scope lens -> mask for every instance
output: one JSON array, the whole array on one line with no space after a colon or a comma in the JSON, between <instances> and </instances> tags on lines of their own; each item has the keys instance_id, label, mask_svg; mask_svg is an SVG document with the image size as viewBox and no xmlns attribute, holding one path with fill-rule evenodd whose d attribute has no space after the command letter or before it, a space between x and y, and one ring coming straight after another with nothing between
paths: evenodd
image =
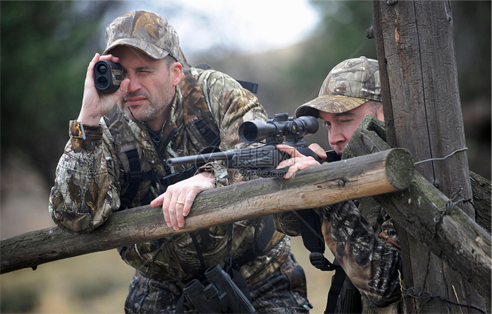
<instances>
[{"instance_id":1,"label":"scope lens","mask_svg":"<svg viewBox=\"0 0 492 314\"><path fill-rule=\"evenodd\" d=\"M102 74L106 73L107 72L107 68L106 65L102 64L98 66L97 71Z\"/></svg>"},{"instance_id":2,"label":"scope lens","mask_svg":"<svg viewBox=\"0 0 492 314\"><path fill-rule=\"evenodd\" d=\"M106 77L102 76L97 79L97 85L101 88L105 88L109 85L109 81Z\"/></svg>"}]
</instances>

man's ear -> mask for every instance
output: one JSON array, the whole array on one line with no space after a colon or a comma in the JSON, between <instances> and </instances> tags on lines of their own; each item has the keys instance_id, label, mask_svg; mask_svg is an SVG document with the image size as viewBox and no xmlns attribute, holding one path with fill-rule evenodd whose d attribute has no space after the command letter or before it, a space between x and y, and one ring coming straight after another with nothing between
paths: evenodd
<instances>
[{"instance_id":1,"label":"man's ear","mask_svg":"<svg viewBox=\"0 0 492 314\"><path fill-rule=\"evenodd\" d=\"M177 62L174 62L170 67L170 71L171 81L173 85L173 86L177 86L181 80L183 75L183 69L181 63Z\"/></svg>"}]
</instances>

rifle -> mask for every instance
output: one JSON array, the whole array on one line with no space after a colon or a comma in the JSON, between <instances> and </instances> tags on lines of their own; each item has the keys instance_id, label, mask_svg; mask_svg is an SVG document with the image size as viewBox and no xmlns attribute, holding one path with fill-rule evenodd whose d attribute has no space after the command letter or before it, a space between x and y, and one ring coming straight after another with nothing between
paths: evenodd
<instances>
[{"instance_id":1,"label":"rifle","mask_svg":"<svg viewBox=\"0 0 492 314\"><path fill-rule=\"evenodd\" d=\"M289 117L287 113L275 114L275 118L269 119L266 123L258 120L248 121L241 124L238 131L239 138L246 144L252 144L259 143L265 140L265 144L250 148L226 151L222 151L168 159L166 163L170 166L187 165L192 164L198 167L212 161L223 161L225 167L240 170L242 175L250 176L255 175L262 177L283 177L290 167L285 167L277 170L276 168L280 162L291 157L287 154L276 149L276 144L287 144L297 149L301 154L312 157L319 161L321 161L318 155L308 148L307 142L301 140L307 135L317 133L319 126L317 119L311 116L305 116L297 118Z\"/></svg>"}]
</instances>

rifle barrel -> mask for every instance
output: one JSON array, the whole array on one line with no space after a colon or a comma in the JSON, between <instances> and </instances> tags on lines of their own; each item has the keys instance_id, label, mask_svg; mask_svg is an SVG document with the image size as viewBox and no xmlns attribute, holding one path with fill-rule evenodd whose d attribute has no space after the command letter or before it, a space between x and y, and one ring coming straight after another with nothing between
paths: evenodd
<instances>
[{"instance_id":1,"label":"rifle barrel","mask_svg":"<svg viewBox=\"0 0 492 314\"><path fill-rule=\"evenodd\" d=\"M237 153L234 151L227 151L223 152L219 152L187 156L173 158L169 158L166 162L168 166L174 166L190 164L205 164L209 162L221 160L227 160L233 157Z\"/></svg>"}]
</instances>

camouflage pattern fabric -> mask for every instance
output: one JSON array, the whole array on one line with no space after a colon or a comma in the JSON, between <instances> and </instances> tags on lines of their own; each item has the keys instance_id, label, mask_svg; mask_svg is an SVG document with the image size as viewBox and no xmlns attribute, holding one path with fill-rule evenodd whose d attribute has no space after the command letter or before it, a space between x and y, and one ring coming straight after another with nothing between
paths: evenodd
<instances>
[{"instance_id":1,"label":"camouflage pattern fabric","mask_svg":"<svg viewBox=\"0 0 492 314\"><path fill-rule=\"evenodd\" d=\"M358 107L364 103L370 100L381 102L382 100L378 61L373 59L368 59L362 56L358 58L348 59L340 63L332 69L324 80L317 98L297 108L296 112L296 116L312 116L319 117L319 110L330 113L342 113Z\"/></svg>"},{"instance_id":2,"label":"camouflage pattern fabric","mask_svg":"<svg viewBox=\"0 0 492 314\"><path fill-rule=\"evenodd\" d=\"M160 176L165 174L165 167L145 126L141 123L133 121L116 105L111 113L102 118L98 126L83 125L75 121L70 121L70 139L57 167L55 184L51 191L49 208L52 218L59 227L71 233L83 233L92 231L104 223L113 212L120 210L121 196L129 186L124 174L129 172L129 162L125 152L131 149L137 149L142 171L155 170ZM205 71L191 68L177 88L170 115L165 124L162 139L167 138L173 129L179 130L166 148L162 140L157 146L165 152L165 158L196 154L206 146L195 123L198 118L212 120L215 127L212 131L220 135L221 142L220 147L224 150L235 149L242 145L237 134L238 127L243 121L256 120L267 121L266 113L255 96L244 89L234 80L225 74L212 70ZM163 281L187 280L203 272L196 249L189 234L180 234L155 241L128 246L123 255L124 261L153 280ZM258 257L241 267L240 271L250 286L265 280L281 267L290 254L290 240L276 231L266 249L266 254ZM195 232L207 268L217 264L223 266L227 248L227 225L209 228L205 233ZM232 259L237 258L252 245L259 219L234 222L232 246ZM208 169L214 173L216 186L226 185L244 179L215 163ZM142 205L146 196L150 195L152 199L160 194L159 187L149 181L141 183L130 207ZM298 303L288 305L294 308ZM257 232L263 230L261 225Z\"/></svg>"},{"instance_id":3,"label":"camouflage pattern fabric","mask_svg":"<svg viewBox=\"0 0 492 314\"><path fill-rule=\"evenodd\" d=\"M361 216L360 212L353 201L346 201L314 210L323 218L322 232L327 245L342 267L347 275L363 296L364 309L385 307L398 301L401 296L399 276L398 270L402 267L399 251L399 242L391 220L385 221L382 225L382 232L378 237L368 222ZM275 223L277 230L292 236L300 235L300 223L295 215L289 212L275 215Z\"/></svg>"},{"instance_id":4,"label":"camouflage pattern fabric","mask_svg":"<svg viewBox=\"0 0 492 314\"><path fill-rule=\"evenodd\" d=\"M175 60L181 61L181 54L179 46L179 38L177 33L173 27L168 23L167 19L160 15L146 11L135 11L116 18L106 29L106 48L103 54L108 54L110 50L120 45L132 46L145 52L154 59L162 59L170 54Z\"/></svg>"},{"instance_id":5,"label":"camouflage pattern fabric","mask_svg":"<svg viewBox=\"0 0 492 314\"><path fill-rule=\"evenodd\" d=\"M302 268L297 263L291 255L272 275L249 287L251 295L252 303L257 313L279 314L296 313L309 313L306 309L299 305L306 304L307 299L305 274ZM130 294L127 299L125 305L125 312L134 314L141 313L175 313L176 306L181 296L182 288L177 281L160 281L147 277L137 271L133 277L130 287ZM183 313L198 313L194 307L184 300Z\"/></svg>"}]
</instances>

